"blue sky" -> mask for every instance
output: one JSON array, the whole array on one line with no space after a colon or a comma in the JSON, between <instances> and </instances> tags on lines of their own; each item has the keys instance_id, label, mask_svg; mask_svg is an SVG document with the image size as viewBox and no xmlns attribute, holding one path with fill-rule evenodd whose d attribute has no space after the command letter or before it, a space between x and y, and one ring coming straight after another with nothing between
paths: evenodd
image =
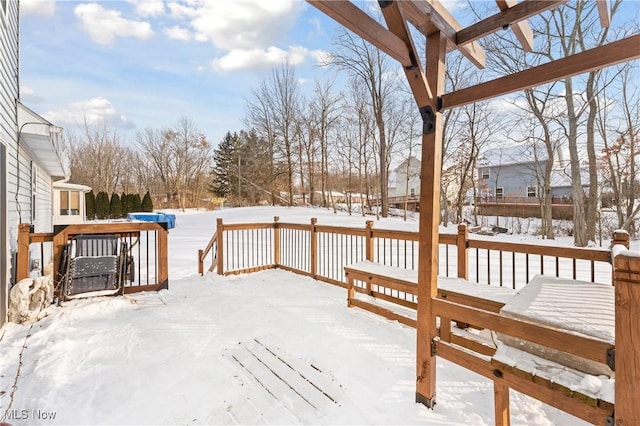
<instances>
[{"instance_id":1,"label":"blue sky","mask_svg":"<svg viewBox=\"0 0 640 426\"><path fill-rule=\"evenodd\" d=\"M189 117L213 144L217 144L227 131L243 130L244 104L261 80L269 74L273 67L288 61L294 65L303 90L312 91L314 78L325 79L333 76L333 70L317 66L330 47L331 38L338 24L302 0L135 0L89 1L21 0L21 54L20 58L21 98L24 104L52 122L69 130L77 130L85 118L90 123L105 121L117 127L125 140L133 140L137 129L172 127L180 117ZM632 15L640 18L640 1L626 0L615 21L628 21ZM443 0L448 9L465 25L469 24L463 0ZM355 0L361 7L376 6L373 0ZM495 1L487 4L497 11Z\"/></svg>"},{"instance_id":2,"label":"blue sky","mask_svg":"<svg viewBox=\"0 0 640 426\"><path fill-rule=\"evenodd\" d=\"M303 86L312 87L314 78L326 78L329 71L316 65L328 48L335 23L302 0L186 0L182 1L132 0L89 2L41 0L21 0L20 81L22 102L54 123L71 130L78 128L85 118L90 122L105 120L118 127L125 138L132 140L136 130L173 126L180 117L187 116L215 144L228 132L243 129L244 101L273 67L287 60L296 65L297 75Z\"/></svg>"}]
</instances>

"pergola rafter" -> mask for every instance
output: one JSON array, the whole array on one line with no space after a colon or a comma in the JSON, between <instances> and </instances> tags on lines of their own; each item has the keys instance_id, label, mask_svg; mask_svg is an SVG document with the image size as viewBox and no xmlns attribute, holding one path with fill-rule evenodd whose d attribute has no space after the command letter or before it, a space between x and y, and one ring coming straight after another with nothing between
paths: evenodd
<instances>
[{"instance_id":1,"label":"pergola rafter","mask_svg":"<svg viewBox=\"0 0 640 426\"><path fill-rule=\"evenodd\" d=\"M533 87L583 73L635 59L640 58L640 34L591 49L544 64L476 85L471 87L448 93L442 96L442 109L449 109L467 104L484 100Z\"/></svg>"},{"instance_id":2,"label":"pergola rafter","mask_svg":"<svg viewBox=\"0 0 640 426\"><path fill-rule=\"evenodd\" d=\"M531 52L533 49L533 33L529 25L526 21L516 22L515 20L511 20L512 30L522 46L524 51ZM498 7L504 12L517 5L517 0L495 0Z\"/></svg>"},{"instance_id":3,"label":"pergola rafter","mask_svg":"<svg viewBox=\"0 0 640 426\"><path fill-rule=\"evenodd\" d=\"M436 32L440 32L448 41L447 46L448 50L458 49L462 54L479 68L485 68L486 56L484 49L478 43L472 42L459 45L457 41L457 33L463 28L438 0L403 0L398 2L404 17L417 29L427 37Z\"/></svg>"},{"instance_id":4,"label":"pergola rafter","mask_svg":"<svg viewBox=\"0 0 640 426\"><path fill-rule=\"evenodd\" d=\"M523 21L542 12L567 2L569 0L526 0L511 6L512 1L496 0L502 11L461 30L457 34L456 39L458 45L463 44L480 39L488 35L510 26L521 43L525 51L531 51L533 46L533 35L529 26Z\"/></svg>"},{"instance_id":5,"label":"pergola rafter","mask_svg":"<svg viewBox=\"0 0 640 426\"><path fill-rule=\"evenodd\" d=\"M423 119L419 236L417 343L416 366L416 401L431 407L435 405L436 354L438 343L434 299L437 293L439 245L438 228L439 224L443 130L442 125L442 110L488 99L634 59L640 58L640 34L556 60L545 64L446 94L444 90L447 51L457 49L475 65L483 69L485 62L485 52L476 41L502 28L511 28L525 51L533 48L532 32L525 20L564 3L569 0L525 0L517 4L514 0L495 0L500 12L463 29L439 0L379 0L388 31L348 0L306 0L316 7L397 60L402 64ZM568 410L573 414L585 419L599 418L606 412L600 408L594 409L594 416L585 416L579 406L560 395L559 403L553 389L539 387L525 390L528 394L548 403ZM494 384L496 423L508 424L509 387L518 389L517 375L510 379L496 380ZM615 406L615 424L634 424L637 414L630 397ZM409 23L426 36L426 66L422 68L409 29ZM601 25L605 27L610 24L608 0L596 0ZM633 393L634 386L622 380L616 380L616 394ZM466 364L464 351L456 360L465 367L477 371L481 369ZM640 370L640 366L632 360L629 370Z\"/></svg>"},{"instance_id":6,"label":"pergola rafter","mask_svg":"<svg viewBox=\"0 0 640 426\"><path fill-rule=\"evenodd\" d=\"M411 60L411 65L404 68L407 79L415 98L417 104L421 109L421 113L425 111L425 107L430 106L432 110L437 109L437 105L433 103L434 97L428 84L408 27L406 22L403 17L397 2L387 2L381 5L383 15L387 25L392 33L398 36L406 44Z\"/></svg>"},{"instance_id":7,"label":"pergola rafter","mask_svg":"<svg viewBox=\"0 0 640 426\"><path fill-rule=\"evenodd\" d=\"M349 1L321 0L306 0L311 4L321 11L335 20L351 31L374 45L379 49L398 61L404 66L411 66L411 60L407 46L402 40Z\"/></svg>"}]
</instances>

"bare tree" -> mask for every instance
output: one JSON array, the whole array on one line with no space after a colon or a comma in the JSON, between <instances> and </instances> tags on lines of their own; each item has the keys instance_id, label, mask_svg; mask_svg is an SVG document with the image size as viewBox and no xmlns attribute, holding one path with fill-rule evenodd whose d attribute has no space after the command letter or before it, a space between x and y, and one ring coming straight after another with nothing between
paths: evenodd
<instances>
[{"instance_id":1,"label":"bare tree","mask_svg":"<svg viewBox=\"0 0 640 426\"><path fill-rule=\"evenodd\" d=\"M297 154L295 144L296 128L301 107L301 98L295 73L295 68L287 63L273 69L270 75L261 82L259 89L253 91L253 100L247 103L247 122L261 134L268 142L273 157L272 170L275 182L278 174L277 167L278 160L282 161L285 166L286 183L288 195L288 204L293 206L294 184L294 177Z\"/></svg>"},{"instance_id":2,"label":"bare tree","mask_svg":"<svg viewBox=\"0 0 640 426\"><path fill-rule=\"evenodd\" d=\"M212 148L205 136L196 129L192 121L183 116L173 129L147 129L137 133L136 140L144 156L148 161L148 168L162 183L167 202L175 201L178 207L184 210L187 206L187 201L194 203L198 201L198 197L204 192L208 181L207 176L211 166Z\"/></svg>"},{"instance_id":3,"label":"bare tree","mask_svg":"<svg viewBox=\"0 0 640 426\"><path fill-rule=\"evenodd\" d=\"M378 49L361 39L341 28L334 42L338 51L332 52L330 64L335 67L348 73L351 78L357 79L363 83L369 95L370 107L377 128L378 160L380 166L379 183L382 216L386 217L388 213L388 150L386 124L384 114L386 106L397 87L398 77L396 73L392 72L387 59Z\"/></svg>"},{"instance_id":4,"label":"bare tree","mask_svg":"<svg viewBox=\"0 0 640 426\"><path fill-rule=\"evenodd\" d=\"M134 152L123 145L120 136L115 128L110 127L105 121L92 125L86 119L80 135L70 135L71 148L70 159L71 176L76 183L88 185L96 192L104 191L110 194L122 188L123 178L131 179L130 170L136 166L131 161L134 156ZM133 185L128 180L126 186Z\"/></svg>"},{"instance_id":5,"label":"bare tree","mask_svg":"<svg viewBox=\"0 0 640 426\"><path fill-rule=\"evenodd\" d=\"M607 89L603 91L604 104L598 111L596 122L599 134L603 141L604 146L600 169L605 185L612 194L612 204L615 208L618 228L625 229L631 232L635 232L634 221L640 210L636 204L640 179L638 171L640 128L640 90L633 80L638 75L638 66L633 64L626 64L614 70L615 80L619 87L613 89L620 95L615 101L607 98Z\"/></svg>"},{"instance_id":6,"label":"bare tree","mask_svg":"<svg viewBox=\"0 0 640 426\"><path fill-rule=\"evenodd\" d=\"M323 83L316 81L313 96L309 103L309 108L315 134L319 142L320 153L320 181L322 197L322 206L327 207L327 197L329 168L330 142L331 135L339 121L341 109L341 96L333 94L333 81Z\"/></svg>"},{"instance_id":7,"label":"bare tree","mask_svg":"<svg viewBox=\"0 0 640 426\"><path fill-rule=\"evenodd\" d=\"M373 178L374 180L373 166L375 155L373 147L374 133L375 125L369 113L370 109L367 103L367 94L363 83L357 80L349 80L348 90L343 109L345 118L342 122L343 126L347 126L351 128L350 134L357 140L356 148L358 180L359 184L358 190L361 196L361 209L364 217L371 202Z\"/></svg>"}]
</instances>

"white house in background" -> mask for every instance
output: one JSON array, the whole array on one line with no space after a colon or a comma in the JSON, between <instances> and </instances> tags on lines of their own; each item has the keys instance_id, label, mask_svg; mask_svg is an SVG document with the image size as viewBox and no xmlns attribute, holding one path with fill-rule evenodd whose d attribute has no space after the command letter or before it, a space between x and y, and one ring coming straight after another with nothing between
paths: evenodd
<instances>
[{"instance_id":1,"label":"white house in background","mask_svg":"<svg viewBox=\"0 0 640 426\"><path fill-rule=\"evenodd\" d=\"M85 222L86 216L86 211L85 194L91 191L90 187L83 185L70 183L69 182L54 182L53 187L54 192L53 203L53 225L61 225L80 224Z\"/></svg>"},{"instance_id":2,"label":"white house in background","mask_svg":"<svg viewBox=\"0 0 640 426\"><path fill-rule=\"evenodd\" d=\"M19 224L24 223L32 225L34 232L52 232L53 228L53 181L69 178L68 160L63 150L61 128L57 127L23 105L19 102L18 49L18 1L0 1L0 95L0 269L0 326L6 321L9 288L12 284L12 267L17 247L17 233ZM51 257L50 246L40 261L48 263ZM32 258L40 258L40 247L33 247Z\"/></svg>"},{"instance_id":3,"label":"white house in background","mask_svg":"<svg viewBox=\"0 0 640 426\"><path fill-rule=\"evenodd\" d=\"M391 172L389 180L388 200L390 207L404 208L406 199L408 210L417 210L420 196L420 185L421 161L415 157L410 156Z\"/></svg>"}]
</instances>

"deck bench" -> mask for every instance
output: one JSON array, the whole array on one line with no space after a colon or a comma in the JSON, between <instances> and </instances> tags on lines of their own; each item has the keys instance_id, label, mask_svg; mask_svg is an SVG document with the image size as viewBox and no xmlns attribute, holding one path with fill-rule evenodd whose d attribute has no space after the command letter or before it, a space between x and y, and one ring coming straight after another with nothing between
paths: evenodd
<instances>
[{"instance_id":1,"label":"deck bench","mask_svg":"<svg viewBox=\"0 0 640 426\"><path fill-rule=\"evenodd\" d=\"M435 341L435 354L452 362L469 364L472 370L495 380L496 392L502 396L496 402L496 413L508 410L508 387L529 394L535 382L536 388L535 394L548 403L557 400L571 413L592 423L603 423L613 418L615 373L608 356L615 353L613 286L609 285L538 275L518 292L511 289L474 283L458 278L439 277L434 309L438 314L438 337ZM365 261L344 267L348 283L348 307L358 307L416 328L417 290L417 271ZM547 327L552 333L559 332L574 343L574 336L585 339L583 349L590 353L590 360L571 354L571 349L557 350L527 341L529 335L516 332L514 320L524 325ZM484 318L471 317L468 311L463 315L466 321L479 321L470 328L463 329L468 323L453 327L456 318L446 318L445 315L456 316L466 308L472 308ZM497 314L504 320L500 329L507 330L509 336L499 332L477 333L485 324L489 329ZM452 302L462 309L445 309L437 300ZM594 324L591 319L594 310L600 314ZM533 334L539 329L528 328ZM522 337L511 337L511 332Z\"/></svg>"},{"instance_id":2,"label":"deck bench","mask_svg":"<svg viewBox=\"0 0 640 426\"><path fill-rule=\"evenodd\" d=\"M393 266L384 265L369 261L363 261L343 267L347 278L347 303L349 307L357 307L416 328L415 311L417 307L417 271ZM474 283L460 278L444 277L439 277L437 297L442 299L493 312L498 312L516 292L509 288L491 286ZM365 297L356 297L356 292L369 296L369 300ZM364 285L356 285L356 281L362 282ZM444 333L448 332L445 327L441 327Z\"/></svg>"}]
</instances>

